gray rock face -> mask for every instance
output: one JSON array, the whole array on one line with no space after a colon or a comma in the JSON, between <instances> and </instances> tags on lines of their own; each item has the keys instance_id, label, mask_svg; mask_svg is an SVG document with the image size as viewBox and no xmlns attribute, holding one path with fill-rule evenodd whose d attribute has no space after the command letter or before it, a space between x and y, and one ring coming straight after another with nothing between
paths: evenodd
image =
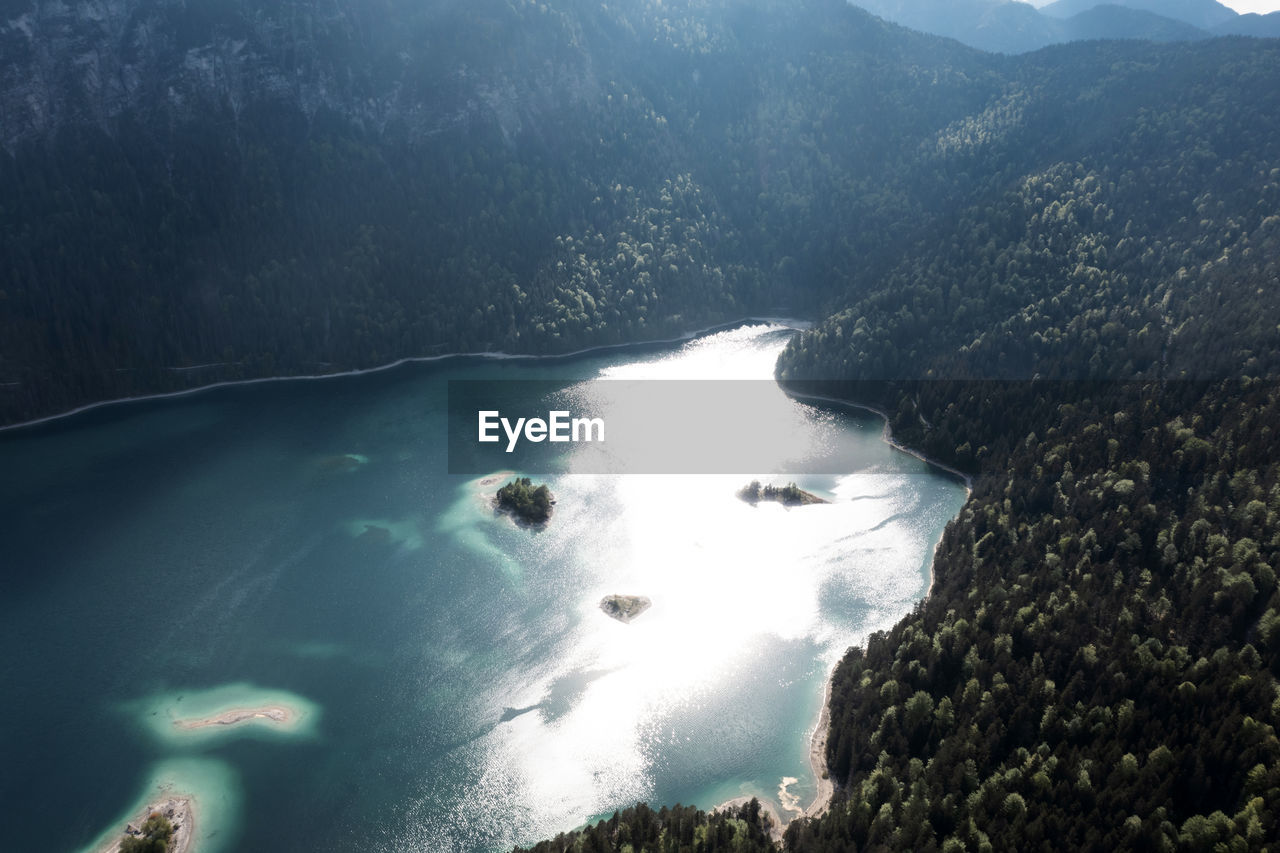
<instances>
[{"instance_id":1,"label":"gray rock face","mask_svg":"<svg viewBox=\"0 0 1280 853\"><path fill-rule=\"evenodd\" d=\"M607 595L600 601L600 608L608 615L624 623L628 623L640 615L651 606L652 602L649 598L643 596L625 595Z\"/></svg>"}]
</instances>

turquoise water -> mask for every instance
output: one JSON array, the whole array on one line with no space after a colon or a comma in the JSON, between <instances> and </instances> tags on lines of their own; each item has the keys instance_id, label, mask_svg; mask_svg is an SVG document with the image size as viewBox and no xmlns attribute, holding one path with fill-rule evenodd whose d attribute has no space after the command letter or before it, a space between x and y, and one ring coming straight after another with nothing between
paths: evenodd
<instances>
[{"instance_id":1,"label":"turquoise water","mask_svg":"<svg viewBox=\"0 0 1280 853\"><path fill-rule=\"evenodd\" d=\"M491 851L554 834L639 800L709 806L745 793L777 801L783 777L806 805L815 788L806 757L826 674L847 646L896 621L926 592L932 547L965 498L962 485L881 441L881 421L805 408L781 395L761 403L760 420L791 424L779 444L818 444L835 457L840 475L798 478L834 503L788 510L778 505L747 506L733 496L748 476L553 476L557 515L545 531L524 530L493 514L476 477L446 475L445 382L481 378L768 378L789 330L758 323L658 349L588 355L564 361L446 361L320 381L272 382L108 407L0 436L0 670L7 693L0 707L0 833L11 837L36 824L51 850L85 848L165 783L196 793L200 849ZM177 732L174 723L231 708L275 704L299 711L292 723ZM628 626L603 616L596 604L609 592L647 595L654 606Z\"/></svg>"}]
</instances>

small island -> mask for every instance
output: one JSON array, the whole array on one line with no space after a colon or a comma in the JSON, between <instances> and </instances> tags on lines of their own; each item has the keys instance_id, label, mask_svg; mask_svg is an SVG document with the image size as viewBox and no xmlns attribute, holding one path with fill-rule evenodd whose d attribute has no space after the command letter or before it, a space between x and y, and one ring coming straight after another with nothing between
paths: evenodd
<instances>
[{"instance_id":1,"label":"small island","mask_svg":"<svg viewBox=\"0 0 1280 853\"><path fill-rule=\"evenodd\" d=\"M258 708L241 708L231 709L215 715L199 719L189 720L175 720L174 725L180 729L192 730L215 726L233 726L248 722L257 722L281 724L291 724L298 715L289 708L282 706L265 706Z\"/></svg>"},{"instance_id":2,"label":"small island","mask_svg":"<svg viewBox=\"0 0 1280 853\"><path fill-rule=\"evenodd\" d=\"M132 825L128 826L119 847L120 853L168 853L174 840L175 828L171 821L158 811L153 811L143 823L140 829L135 830ZM175 813L175 809L170 809L171 814Z\"/></svg>"},{"instance_id":3,"label":"small island","mask_svg":"<svg viewBox=\"0 0 1280 853\"><path fill-rule=\"evenodd\" d=\"M555 500L545 483L535 487L528 477L513 479L496 492L495 505L498 511L509 513L520 523L531 525L543 525L550 519Z\"/></svg>"},{"instance_id":4,"label":"small island","mask_svg":"<svg viewBox=\"0 0 1280 853\"><path fill-rule=\"evenodd\" d=\"M760 481L753 480L750 484L738 491L738 497L754 506L761 501L771 501L780 503L786 506L797 506L829 503L829 501L799 488L794 482L782 487L770 485L761 486Z\"/></svg>"},{"instance_id":5,"label":"small island","mask_svg":"<svg viewBox=\"0 0 1280 853\"><path fill-rule=\"evenodd\" d=\"M129 819L121 835L116 835L95 849L94 853L186 853L193 848L195 819L193 797L189 795L167 793L159 799L149 803Z\"/></svg>"},{"instance_id":6,"label":"small island","mask_svg":"<svg viewBox=\"0 0 1280 853\"><path fill-rule=\"evenodd\" d=\"M599 606L607 615L624 623L629 623L651 606L652 602L647 596L619 595L607 595L601 600Z\"/></svg>"}]
</instances>

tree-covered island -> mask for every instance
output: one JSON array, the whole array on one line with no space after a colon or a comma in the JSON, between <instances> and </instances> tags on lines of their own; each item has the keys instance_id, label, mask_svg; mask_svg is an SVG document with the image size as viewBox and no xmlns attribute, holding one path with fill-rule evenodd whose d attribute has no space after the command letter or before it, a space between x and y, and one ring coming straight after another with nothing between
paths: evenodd
<instances>
[{"instance_id":1,"label":"tree-covered island","mask_svg":"<svg viewBox=\"0 0 1280 853\"><path fill-rule=\"evenodd\" d=\"M127 830L119 845L120 853L164 853L171 850L174 837L174 825L158 811L150 814L139 830L133 830L131 825Z\"/></svg>"},{"instance_id":2,"label":"tree-covered island","mask_svg":"<svg viewBox=\"0 0 1280 853\"><path fill-rule=\"evenodd\" d=\"M543 525L550 519L555 501L554 497L545 484L534 486L529 477L515 478L503 486L496 493L495 506L498 511L510 513L521 524Z\"/></svg>"},{"instance_id":3,"label":"tree-covered island","mask_svg":"<svg viewBox=\"0 0 1280 853\"><path fill-rule=\"evenodd\" d=\"M758 480L754 480L749 484L738 491L738 497L754 506L761 501L774 501L789 506L829 503L827 500L801 489L793 481L785 486L761 485Z\"/></svg>"}]
</instances>

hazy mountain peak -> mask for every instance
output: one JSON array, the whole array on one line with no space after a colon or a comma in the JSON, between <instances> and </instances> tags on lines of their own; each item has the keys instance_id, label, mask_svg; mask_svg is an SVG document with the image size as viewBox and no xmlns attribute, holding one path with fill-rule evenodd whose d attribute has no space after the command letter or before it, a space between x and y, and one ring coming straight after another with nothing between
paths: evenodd
<instances>
[{"instance_id":1,"label":"hazy mountain peak","mask_svg":"<svg viewBox=\"0 0 1280 853\"><path fill-rule=\"evenodd\" d=\"M1243 14L1213 28L1213 33L1221 35L1244 35L1273 38L1280 37L1280 10L1263 15L1255 13Z\"/></svg>"},{"instance_id":2,"label":"hazy mountain peak","mask_svg":"<svg viewBox=\"0 0 1280 853\"><path fill-rule=\"evenodd\" d=\"M1117 39L1163 42L1195 40L1215 35L1280 36L1280 13L1240 15L1215 0L1057 0L1038 10L1028 3L1006 0L849 0L856 5L897 24L928 33L944 36L983 50L1013 54L1031 51L1048 45L1080 40Z\"/></svg>"},{"instance_id":3,"label":"hazy mountain peak","mask_svg":"<svg viewBox=\"0 0 1280 853\"><path fill-rule=\"evenodd\" d=\"M1139 38L1144 40L1161 42L1194 40L1209 37L1208 32L1189 23L1144 10L1112 3L1094 6L1063 21L1064 32L1073 40L1119 38Z\"/></svg>"},{"instance_id":4,"label":"hazy mountain peak","mask_svg":"<svg viewBox=\"0 0 1280 853\"><path fill-rule=\"evenodd\" d=\"M1237 13L1215 0L1114 0L1114 5L1145 11L1191 24L1202 29L1209 29L1238 17ZM1056 0L1040 9L1044 15L1059 18L1069 18L1099 5L1098 0Z\"/></svg>"}]
</instances>

